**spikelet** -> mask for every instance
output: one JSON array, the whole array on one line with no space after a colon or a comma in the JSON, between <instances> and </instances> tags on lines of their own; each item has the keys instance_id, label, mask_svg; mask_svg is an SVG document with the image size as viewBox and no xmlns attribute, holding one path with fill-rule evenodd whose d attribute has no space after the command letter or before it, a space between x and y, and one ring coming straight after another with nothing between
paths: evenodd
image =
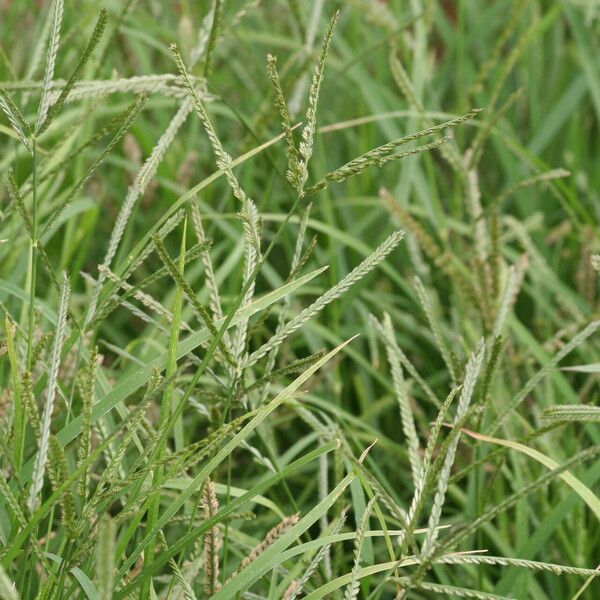
<instances>
[{"instance_id":1,"label":"spikelet","mask_svg":"<svg viewBox=\"0 0 600 600\"><path fill-rule=\"evenodd\" d=\"M381 188L379 194L389 212L397 217L402 225L405 225L410 233L414 236L421 246L426 254L435 264L440 269L450 278L464 296L472 301L475 305L479 305L479 299L472 284L456 267L454 263L454 257L448 252L444 252L427 232L423 228L392 196L385 188Z\"/></svg>"},{"instance_id":2,"label":"spikelet","mask_svg":"<svg viewBox=\"0 0 600 600\"><path fill-rule=\"evenodd\" d=\"M415 491L409 509L407 518L408 524L403 540L404 546L411 541L410 538L413 534L424 498L424 492L426 484L430 475L430 469L432 462L433 454L441 428L445 420L448 411L454 399L460 390L460 387L455 387L450 392L439 410L430 432L424 453L422 463L422 471L415 487Z\"/></svg>"},{"instance_id":3,"label":"spikelet","mask_svg":"<svg viewBox=\"0 0 600 600\"><path fill-rule=\"evenodd\" d=\"M390 53L389 57L390 69L395 82L398 87L410 106L411 106L424 116L425 110L415 93L410 78L403 65L399 57L399 49L397 44L390 47Z\"/></svg>"},{"instance_id":4,"label":"spikelet","mask_svg":"<svg viewBox=\"0 0 600 600\"><path fill-rule=\"evenodd\" d=\"M291 600L295 599L297 595L301 590L301 585L299 579L294 579L288 586L285 591L283 596L283 600Z\"/></svg>"},{"instance_id":5,"label":"spikelet","mask_svg":"<svg viewBox=\"0 0 600 600\"><path fill-rule=\"evenodd\" d=\"M52 21L49 17L43 20L43 26L32 50L30 58L27 62L27 66L24 79L28 80L32 78L35 74L39 72L46 49L48 37L50 32ZM23 102L25 103L29 101L29 94L24 94Z\"/></svg>"},{"instance_id":6,"label":"spikelet","mask_svg":"<svg viewBox=\"0 0 600 600\"><path fill-rule=\"evenodd\" d=\"M37 177L39 183L47 181L52 176L62 172L66 166L72 164L73 160L80 156L83 151L94 146L99 142L109 136L113 135L119 128L123 121L124 112L118 114L113 117L108 119L105 125L99 128L83 142L57 161L52 161L48 164L42 163L40 172ZM31 181L25 181L21 187L23 193L26 194L32 191L32 185Z\"/></svg>"},{"instance_id":7,"label":"spikelet","mask_svg":"<svg viewBox=\"0 0 600 600\"><path fill-rule=\"evenodd\" d=\"M63 482L68 478L68 469L65 455L62 447L54 435L49 438L49 475L54 489L57 490ZM75 517L76 519L75 505L70 487L62 493L59 500L62 509L63 517L63 521L70 539L75 539L76 534Z\"/></svg>"},{"instance_id":8,"label":"spikelet","mask_svg":"<svg viewBox=\"0 0 600 600\"><path fill-rule=\"evenodd\" d=\"M422 469L422 465L419 453L420 447L411 406L407 391L407 387L402 370L399 350L391 320L388 314L384 313L383 324L378 324L378 331L384 343L392 375L396 396L400 411L402 427L408 448L408 453L413 479L415 486Z\"/></svg>"},{"instance_id":9,"label":"spikelet","mask_svg":"<svg viewBox=\"0 0 600 600\"><path fill-rule=\"evenodd\" d=\"M600 407L589 405L560 405L544 409L543 418L551 422L566 422L570 421L589 422L600 422Z\"/></svg>"},{"instance_id":10,"label":"spikelet","mask_svg":"<svg viewBox=\"0 0 600 600\"><path fill-rule=\"evenodd\" d=\"M404 527L408 524L408 516L405 510L399 506L397 501L390 495L372 473L360 463L358 461L354 463L354 468L361 472L361 478L367 481L372 491L386 508L393 517Z\"/></svg>"},{"instance_id":11,"label":"spikelet","mask_svg":"<svg viewBox=\"0 0 600 600\"><path fill-rule=\"evenodd\" d=\"M517 292L517 278L515 269L512 265L508 271L506 282L502 297L501 297L493 329L493 335L495 338L499 337L502 333L505 321L516 294Z\"/></svg>"},{"instance_id":12,"label":"spikelet","mask_svg":"<svg viewBox=\"0 0 600 600\"><path fill-rule=\"evenodd\" d=\"M95 548L97 540L97 532L93 529L89 535L82 540L80 544L73 553L70 560L70 565L77 567L92 554ZM114 520L116 525L117 519L116 517Z\"/></svg>"},{"instance_id":13,"label":"spikelet","mask_svg":"<svg viewBox=\"0 0 600 600\"><path fill-rule=\"evenodd\" d=\"M130 311L133 315L142 321L157 328L162 332L165 333L169 331L165 326L157 321L146 312L135 305L125 300L121 300L120 304L125 308ZM113 345L113 349L116 350L116 349Z\"/></svg>"},{"instance_id":14,"label":"spikelet","mask_svg":"<svg viewBox=\"0 0 600 600\"><path fill-rule=\"evenodd\" d=\"M482 380L481 386L480 401L484 403L486 402L490 387L499 364L502 351L505 341L505 337L499 336L494 339L484 374Z\"/></svg>"},{"instance_id":15,"label":"spikelet","mask_svg":"<svg viewBox=\"0 0 600 600\"><path fill-rule=\"evenodd\" d=\"M467 189L469 201L469 207L474 230L473 235L475 242L475 247L477 255L482 264L485 264L489 253L488 244L488 234L485 220L482 218L483 214L481 203L481 194L479 186L479 178L477 170L474 168L467 169ZM471 155L471 151L466 151L464 159L465 163L468 163Z\"/></svg>"},{"instance_id":16,"label":"spikelet","mask_svg":"<svg viewBox=\"0 0 600 600\"><path fill-rule=\"evenodd\" d=\"M322 358L325 354L325 350L321 350L308 356L292 362L274 371L265 369L265 375L248 386L244 388L244 393L246 394L279 379L284 376L302 372ZM268 356L270 357L274 355L275 351Z\"/></svg>"},{"instance_id":17,"label":"spikelet","mask_svg":"<svg viewBox=\"0 0 600 600\"><path fill-rule=\"evenodd\" d=\"M242 211L240 215L244 226L244 248L245 252L244 261L243 287L247 289L240 307L246 306L252 302L255 288L255 279L253 275L258 263L260 256L260 222L256 206L252 200L246 199L244 203ZM232 348L234 360L240 363L246 350L246 343L248 327L248 318L244 318L238 325L232 341Z\"/></svg>"},{"instance_id":18,"label":"spikelet","mask_svg":"<svg viewBox=\"0 0 600 600\"><path fill-rule=\"evenodd\" d=\"M96 372L98 364L98 348L94 347L90 355L87 367L84 373L83 379L83 383L81 391L82 409L81 417L82 417L81 435L79 437L79 444L77 456L77 465L80 466L89 455L91 448L91 413L94 400L94 389L96 381ZM87 471L83 471L78 483L78 494L80 498L85 499L87 494Z\"/></svg>"},{"instance_id":19,"label":"spikelet","mask_svg":"<svg viewBox=\"0 0 600 600\"><path fill-rule=\"evenodd\" d=\"M491 295L491 280L489 270L489 264L483 261L477 256L471 257L470 266L471 270L474 275L475 282L473 286L476 292L476 304L480 311L480 317L483 325L484 331L486 335L490 332L493 326L493 299Z\"/></svg>"},{"instance_id":20,"label":"spikelet","mask_svg":"<svg viewBox=\"0 0 600 600\"><path fill-rule=\"evenodd\" d=\"M113 455L108 458L108 463L101 475L94 492L93 496L85 506L83 510L82 521L85 523L91 519L95 508L100 500L103 492L110 482L114 482L116 476L121 466L121 462L143 419L147 411L150 401L148 397L154 390L156 383L157 374L155 372L149 385L149 392L142 403L134 410L129 413L128 417L126 433L123 435L117 448ZM158 443L158 436L156 436L152 443ZM147 454L151 455L150 447Z\"/></svg>"},{"instance_id":21,"label":"spikelet","mask_svg":"<svg viewBox=\"0 0 600 600\"><path fill-rule=\"evenodd\" d=\"M489 226L490 232L490 255L489 260L491 284L491 294L492 298L497 299L500 291L500 275L502 263L501 238L502 234L499 215L499 211L495 208L491 213Z\"/></svg>"},{"instance_id":22,"label":"spikelet","mask_svg":"<svg viewBox=\"0 0 600 600\"><path fill-rule=\"evenodd\" d=\"M289 114L286 102L283 93L277 69L277 58L269 54L267 57L267 72L273 86L275 98L275 105L279 112L282 129L286 140L287 158L288 162L286 174L287 179L295 188L297 193L301 193L301 189L298 186L301 179L300 170L300 157L294 141L293 133Z\"/></svg>"},{"instance_id":23,"label":"spikelet","mask_svg":"<svg viewBox=\"0 0 600 600\"><path fill-rule=\"evenodd\" d=\"M247 413L224 425L217 430L211 433L203 440L188 447L185 453L169 471L169 477L174 477L178 475L180 471L186 471L194 467L221 446L224 440L230 435L238 431L242 424L252 416L252 413ZM167 462L177 457L177 455L166 458Z\"/></svg>"},{"instance_id":24,"label":"spikelet","mask_svg":"<svg viewBox=\"0 0 600 600\"><path fill-rule=\"evenodd\" d=\"M35 368L38 363L42 358L48 346L52 339L52 332L47 332L43 334L35 344L32 351L32 361L31 359L32 368Z\"/></svg>"},{"instance_id":25,"label":"spikelet","mask_svg":"<svg viewBox=\"0 0 600 600\"><path fill-rule=\"evenodd\" d=\"M111 236L108 249L103 264L109 267L122 236L132 210L135 203L144 192L157 170L160 163L164 157L177 132L186 119L191 109L189 102L184 102L170 122L167 128L154 147L150 155L143 165L129 189Z\"/></svg>"},{"instance_id":26,"label":"spikelet","mask_svg":"<svg viewBox=\"0 0 600 600\"><path fill-rule=\"evenodd\" d=\"M50 103L50 94L51 86L54 75L54 71L60 39L60 30L62 22L64 4L63 0L54 0L52 7L52 23L46 59L43 86L35 124L35 129L36 135L45 119L47 115Z\"/></svg>"},{"instance_id":27,"label":"spikelet","mask_svg":"<svg viewBox=\"0 0 600 600\"><path fill-rule=\"evenodd\" d=\"M325 0L316 0L312 4L309 21L304 34L304 43L301 56L303 67L308 65L309 61L315 52L315 42L324 7ZM303 70L297 79L288 104L289 112L294 118L300 110L302 100L304 96L308 82L308 74Z\"/></svg>"},{"instance_id":28,"label":"spikelet","mask_svg":"<svg viewBox=\"0 0 600 600\"><path fill-rule=\"evenodd\" d=\"M202 252L200 256L204 269L205 280L209 295L209 305L213 314L213 318L218 320L223 316L218 285L215 276L209 251L207 249ZM193 202L191 206L192 222L199 244L205 244L207 240L204 230L197 202Z\"/></svg>"},{"instance_id":29,"label":"spikelet","mask_svg":"<svg viewBox=\"0 0 600 600\"><path fill-rule=\"evenodd\" d=\"M468 113L454 119L402 137L373 149L354 159L334 171L329 173L315 185L305 190L305 196L327 187L332 182L341 182L348 178L361 173L371 166L382 166L391 161L397 160L425 151L432 149L448 141L449 137L443 137L433 142L395 155L394 151L399 147L420 139L443 131L448 128L455 127L469 119L473 118L480 111L475 109Z\"/></svg>"},{"instance_id":30,"label":"spikelet","mask_svg":"<svg viewBox=\"0 0 600 600\"><path fill-rule=\"evenodd\" d=\"M24 203L23 198L14 179L13 170L9 168L6 179L6 185L12 205L14 206L22 219L26 229L32 242L36 244L37 251L42 261L42 263L55 288L60 291L60 284L52 267L51 263L45 250L39 239L35 240L33 225Z\"/></svg>"},{"instance_id":31,"label":"spikelet","mask_svg":"<svg viewBox=\"0 0 600 600\"><path fill-rule=\"evenodd\" d=\"M252 549L248 555L244 557L237 569L232 573L231 580L241 571L250 565L255 560L270 546L279 538L283 535L297 523L299 519L299 513L286 517L278 524L271 529L260 543Z\"/></svg>"},{"instance_id":32,"label":"spikelet","mask_svg":"<svg viewBox=\"0 0 600 600\"><path fill-rule=\"evenodd\" d=\"M408 590L413 589L420 590L426 592L432 592L434 597L443 598L441 597L458 598L471 598L477 600L508 600L506 596L501 596L491 593L483 592L473 589L421 581L415 584L412 579L408 577L399 577L392 580L402 588L396 598L399 599L405 598Z\"/></svg>"},{"instance_id":33,"label":"spikelet","mask_svg":"<svg viewBox=\"0 0 600 600\"><path fill-rule=\"evenodd\" d=\"M288 280L289 282L293 279L299 274L306 264L312 255L316 247L317 243L317 237L313 236L308 243L306 249L300 254L296 258L296 251L294 255L294 259ZM295 249L302 251L302 245L300 247ZM289 302L289 295L286 300ZM294 262L296 263L294 266Z\"/></svg>"},{"instance_id":34,"label":"spikelet","mask_svg":"<svg viewBox=\"0 0 600 600\"><path fill-rule=\"evenodd\" d=\"M14 173L13 169L9 169L5 177L5 186L8 192L11 204L18 212L22 219L28 234L32 240L34 239L33 227L32 223L24 203L24 201L14 177Z\"/></svg>"},{"instance_id":35,"label":"spikelet","mask_svg":"<svg viewBox=\"0 0 600 600\"><path fill-rule=\"evenodd\" d=\"M155 247L152 241L150 241L139 254L137 258L129 263L122 276L122 279L127 279L136 269L140 267L145 260L155 251ZM168 218L159 229L157 234L161 239L165 239L179 224L183 219L185 215L185 211L181 208ZM152 284L156 280L151 276L147 279L149 279ZM149 285L144 281L144 286Z\"/></svg>"},{"instance_id":36,"label":"spikelet","mask_svg":"<svg viewBox=\"0 0 600 600\"><path fill-rule=\"evenodd\" d=\"M174 559L169 559L169 565L174 573L175 578L183 593L185 600L198 600L190 584ZM163 544L166 548L166 540L164 540L164 535L161 530L160 534L163 539ZM175 592L175 597L179 596Z\"/></svg>"},{"instance_id":37,"label":"spikelet","mask_svg":"<svg viewBox=\"0 0 600 600\"><path fill-rule=\"evenodd\" d=\"M316 417L314 413L299 405L294 408L299 417L324 439L327 439L333 436L333 432L332 428L322 423L320 419ZM324 415L322 415L324 419Z\"/></svg>"},{"instance_id":38,"label":"spikelet","mask_svg":"<svg viewBox=\"0 0 600 600\"><path fill-rule=\"evenodd\" d=\"M199 61L201 57L206 55L211 33L213 29L213 20L215 15L214 4L211 10L210 8L203 20L198 32L197 42L190 55L190 69Z\"/></svg>"},{"instance_id":39,"label":"spikelet","mask_svg":"<svg viewBox=\"0 0 600 600\"><path fill-rule=\"evenodd\" d=\"M108 12L102 8L91 37L72 75L64 86L56 100L49 108L45 117L39 127L36 127L36 135L39 136L46 130L59 112L74 86L83 74L84 68L101 39L105 28L108 17Z\"/></svg>"},{"instance_id":40,"label":"spikelet","mask_svg":"<svg viewBox=\"0 0 600 600\"><path fill-rule=\"evenodd\" d=\"M219 591L221 585L219 582L219 550L221 542L219 528L215 524L205 533L204 540L204 591L209 597ZM207 479L203 488L200 504L203 516L206 521L211 518L219 511L219 504L216 495L214 482L210 479Z\"/></svg>"},{"instance_id":41,"label":"spikelet","mask_svg":"<svg viewBox=\"0 0 600 600\"><path fill-rule=\"evenodd\" d=\"M416 292L432 332L438 348L454 384L456 384L457 376L455 369L442 334L438 320L435 318L430 298L422 282L416 275L414 281Z\"/></svg>"},{"instance_id":42,"label":"spikelet","mask_svg":"<svg viewBox=\"0 0 600 600\"><path fill-rule=\"evenodd\" d=\"M487 102L488 114L493 115L496 111L496 107L505 83L520 57L528 45L535 35L539 24L534 18L529 25L512 46L512 49L504 59L499 73L495 78L495 84L490 94Z\"/></svg>"},{"instance_id":43,"label":"spikelet","mask_svg":"<svg viewBox=\"0 0 600 600\"><path fill-rule=\"evenodd\" d=\"M439 531L438 527L445 498L451 468L453 464L460 436L456 435L449 445L438 480L438 484L432 507L428 524L428 530L422 547L421 556L422 560L429 558L433 551L435 542ZM454 423L457 424L466 415L483 362L485 347L484 341L482 339L470 358L465 371L465 376L458 402Z\"/></svg>"},{"instance_id":44,"label":"spikelet","mask_svg":"<svg viewBox=\"0 0 600 600\"><path fill-rule=\"evenodd\" d=\"M96 579L98 591L98 600L112 600L113 594L113 579L115 571L115 525L113 521L106 513L101 519L99 524L98 533L96 555Z\"/></svg>"},{"instance_id":45,"label":"spikelet","mask_svg":"<svg viewBox=\"0 0 600 600\"><path fill-rule=\"evenodd\" d=\"M351 177L357 175L374 166L381 167L391 162L399 160L422 152L426 152L436 148L452 139L448 137L443 137L425 145L416 147L400 153L380 153L380 148L377 148L363 156L357 158L333 172L329 173L321 180L314 185L304 191L303 196L307 196L325 188L332 182L342 182Z\"/></svg>"},{"instance_id":46,"label":"spikelet","mask_svg":"<svg viewBox=\"0 0 600 600\"><path fill-rule=\"evenodd\" d=\"M29 127L17 106L6 90L0 86L0 108L7 118L11 126L26 149L30 152L32 151L30 140L31 132Z\"/></svg>"},{"instance_id":47,"label":"spikelet","mask_svg":"<svg viewBox=\"0 0 600 600\"><path fill-rule=\"evenodd\" d=\"M362 515L355 539L354 544L354 563L351 575L351 579L346 588L344 595L344 600L356 600L360 589L360 579L359 575L361 566L361 557L364 539L368 526L370 515L377 499L375 495L369 502Z\"/></svg>"},{"instance_id":48,"label":"spikelet","mask_svg":"<svg viewBox=\"0 0 600 600\"><path fill-rule=\"evenodd\" d=\"M16 520L22 529L27 526L27 519L15 494L4 477L0 477L0 492L5 500L7 505L9 506Z\"/></svg>"},{"instance_id":49,"label":"spikelet","mask_svg":"<svg viewBox=\"0 0 600 600\"><path fill-rule=\"evenodd\" d=\"M322 44L318 60L313 73L309 91L308 106L306 112L306 124L301 133L302 140L299 145L298 150L300 157L298 180L293 183L296 190L303 190L308 178L308 163L313 153L314 139L316 128L317 106L324 72L324 68L331 40L335 26L339 18L339 11L336 12L329 22Z\"/></svg>"},{"instance_id":50,"label":"spikelet","mask_svg":"<svg viewBox=\"0 0 600 600\"><path fill-rule=\"evenodd\" d=\"M168 563L173 572L175 580L176 580L186 600L198 600L191 585L177 563L173 558L170 558ZM158 531L158 538L163 549L168 549L168 544L165 535L163 531ZM179 598L179 592L172 589L170 596L175 599Z\"/></svg>"},{"instance_id":51,"label":"spikelet","mask_svg":"<svg viewBox=\"0 0 600 600\"><path fill-rule=\"evenodd\" d=\"M28 508L32 511L38 506L39 500L38 496L43 486L44 474L48 456L48 446L50 435L51 422L57 385L57 381L60 364L62 346L66 331L67 308L70 289L69 279L64 273L59 305L58 318L56 327L46 394L46 402L44 408L41 425L41 434L38 441L39 447L33 470L32 481L28 503Z\"/></svg>"},{"instance_id":52,"label":"spikelet","mask_svg":"<svg viewBox=\"0 0 600 600\"><path fill-rule=\"evenodd\" d=\"M241 22L244 17L253 10L261 7L262 0L245 0L245 3L235 12L231 18L230 23L230 27L233 28L237 27Z\"/></svg>"},{"instance_id":53,"label":"spikelet","mask_svg":"<svg viewBox=\"0 0 600 600\"><path fill-rule=\"evenodd\" d=\"M318 486L319 500L322 501L327 497L329 490L329 460L327 455L323 455L319 457L319 463L317 480ZM333 577L330 552L326 552L323 562L323 570L326 577L329 581ZM320 516L319 521L321 531L327 530L328 524L327 513L325 513ZM322 438L319 443L321 444L326 443L327 438Z\"/></svg>"},{"instance_id":54,"label":"spikelet","mask_svg":"<svg viewBox=\"0 0 600 600\"><path fill-rule=\"evenodd\" d=\"M442 255L442 251L434 240L406 210L396 202L390 193L382 187L379 192L380 199L381 197L387 210L398 218L401 223L406 226L409 231L417 240L429 258L433 260L439 259Z\"/></svg>"},{"instance_id":55,"label":"spikelet","mask_svg":"<svg viewBox=\"0 0 600 600\"><path fill-rule=\"evenodd\" d=\"M221 25L222 15L222 6L226 0L220 0L221 7L218 8L219 12L215 13L216 4L207 13L198 31L197 42L190 54L189 68L192 69L200 59L208 54L212 54L217 41L226 34L226 29ZM245 0L245 4L234 13L229 19L228 28L233 29L238 26L243 18L254 8L260 5L262 0ZM219 21L215 24L214 20L215 16Z\"/></svg>"},{"instance_id":56,"label":"spikelet","mask_svg":"<svg viewBox=\"0 0 600 600\"><path fill-rule=\"evenodd\" d=\"M360 15L366 19L370 23L385 30L388 35L395 36L401 30L403 23L400 23L395 14L393 9L385 2L373 2L370 0L348 0L349 4L353 5ZM423 14L421 13L418 18L422 18Z\"/></svg>"},{"instance_id":57,"label":"spikelet","mask_svg":"<svg viewBox=\"0 0 600 600\"><path fill-rule=\"evenodd\" d=\"M399 230L393 233L368 257L358 266L339 282L288 323L257 350L249 356L243 364L244 369L251 366L273 349L280 345L287 337L297 330L306 322L317 314L333 301L341 296L382 262L385 258L399 243L403 237L403 231Z\"/></svg>"},{"instance_id":58,"label":"spikelet","mask_svg":"<svg viewBox=\"0 0 600 600\"><path fill-rule=\"evenodd\" d=\"M35 402L32 389L33 388L31 374L29 371L25 371L22 375L20 385L21 397L24 408L36 439L41 439L41 420L39 415L38 408Z\"/></svg>"},{"instance_id":59,"label":"spikelet","mask_svg":"<svg viewBox=\"0 0 600 600\"><path fill-rule=\"evenodd\" d=\"M210 73L212 65L212 58L220 31L222 18L222 4L221 0L213 0L212 20L210 33L204 54L205 58L203 74L206 79Z\"/></svg>"},{"instance_id":60,"label":"spikelet","mask_svg":"<svg viewBox=\"0 0 600 600\"><path fill-rule=\"evenodd\" d=\"M171 52L188 93L186 104L193 108L197 114L206 133L216 158L217 165L224 173L226 179L232 190L234 195L240 202L243 206L246 199L246 195L233 172L233 162L231 156L225 151L208 115L207 111L192 82L176 45L172 44L170 47Z\"/></svg>"},{"instance_id":61,"label":"spikelet","mask_svg":"<svg viewBox=\"0 0 600 600\"><path fill-rule=\"evenodd\" d=\"M182 79L178 76L173 74L154 74L112 79L86 80L80 81L73 86L64 102L69 103L84 100L97 99L116 94L155 95L174 98L185 98L186 94ZM193 82L199 90L198 92L204 101L212 101L215 97L205 91L205 79L198 77L192 77ZM14 83L6 82L6 89L37 89L42 85L37 82L18 82ZM50 98L52 103L56 101L67 83L63 80L55 80L51 88Z\"/></svg>"},{"instance_id":62,"label":"spikelet","mask_svg":"<svg viewBox=\"0 0 600 600\"><path fill-rule=\"evenodd\" d=\"M519 567L534 571L540 571L552 573L559 575L572 575L584 577L596 577L600 576L600 570L596 569L589 569L536 561L516 558L508 558L495 556L467 554L457 555L442 556L434 561L439 564L462 565L494 565L510 567Z\"/></svg>"}]
</instances>

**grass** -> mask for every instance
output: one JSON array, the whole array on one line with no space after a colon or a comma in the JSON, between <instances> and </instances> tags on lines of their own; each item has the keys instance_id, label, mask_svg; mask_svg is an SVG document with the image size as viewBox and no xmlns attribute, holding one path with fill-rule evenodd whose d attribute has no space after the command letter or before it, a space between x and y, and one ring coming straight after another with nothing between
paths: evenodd
<instances>
[{"instance_id":1,"label":"grass","mask_svg":"<svg viewBox=\"0 0 600 600\"><path fill-rule=\"evenodd\" d=\"M12 1L0 6L0 311L0 599L165 600L212 598L382 600L389 598L572 599L598 598L600 491L599 367L600 173L597 142L600 117L599 6L598 2L389 0L214 0L209 3L46 1L36 8Z\"/></svg>"}]
</instances>

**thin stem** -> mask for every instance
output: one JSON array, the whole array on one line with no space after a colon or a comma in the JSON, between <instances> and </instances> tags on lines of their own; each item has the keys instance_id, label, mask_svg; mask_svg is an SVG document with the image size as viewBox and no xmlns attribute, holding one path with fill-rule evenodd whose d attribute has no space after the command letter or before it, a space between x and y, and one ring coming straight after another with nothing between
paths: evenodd
<instances>
[{"instance_id":1,"label":"thin stem","mask_svg":"<svg viewBox=\"0 0 600 600\"><path fill-rule=\"evenodd\" d=\"M30 289L29 304L28 327L27 354L27 368L31 371L32 365L34 323L36 288L37 255L38 237L37 195L37 177L36 173L37 161L36 138L32 135L32 216L33 238L31 241L29 270L30 278Z\"/></svg>"},{"instance_id":2,"label":"thin stem","mask_svg":"<svg viewBox=\"0 0 600 600\"><path fill-rule=\"evenodd\" d=\"M165 376L169 382L164 389L161 405L158 430L160 431L168 420L172 412L173 394L175 384L173 380L177 372L177 360L176 351L179 334L179 327L181 320L182 300L183 292L182 287L177 281L173 310L173 317L170 332L168 349L169 353ZM153 475L153 484L157 489L150 501L146 525L148 531L152 531L159 516L161 493L160 486L164 476L164 466L157 466ZM184 220L178 267L182 279L184 275L186 247L187 220ZM148 567L152 562L154 557L156 538L148 544L146 551L144 564ZM145 600L150 596L152 581L149 577L144 583L140 591L140 599ZM159 458L165 453L167 446L167 438L162 436L157 448ZM178 417L174 423L181 422Z\"/></svg>"}]
</instances>

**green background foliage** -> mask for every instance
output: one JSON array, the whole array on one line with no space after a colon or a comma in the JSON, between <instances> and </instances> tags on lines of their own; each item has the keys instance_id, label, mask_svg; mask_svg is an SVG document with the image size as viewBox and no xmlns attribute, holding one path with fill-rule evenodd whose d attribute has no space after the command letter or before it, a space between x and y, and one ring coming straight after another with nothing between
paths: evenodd
<instances>
[{"instance_id":1,"label":"green background foliage","mask_svg":"<svg viewBox=\"0 0 600 600\"><path fill-rule=\"evenodd\" d=\"M377 0L53 1L0 3L0 283L0 599L295 598L596 598L600 531L599 286L600 254L600 3L594 0Z\"/></svg>"}]
</instances>

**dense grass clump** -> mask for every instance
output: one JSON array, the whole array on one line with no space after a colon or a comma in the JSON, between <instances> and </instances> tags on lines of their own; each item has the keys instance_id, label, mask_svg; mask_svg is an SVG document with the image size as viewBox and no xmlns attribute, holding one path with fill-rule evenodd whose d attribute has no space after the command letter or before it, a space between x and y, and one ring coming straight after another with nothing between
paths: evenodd
<instances>
[{"instance_id":1,"label":"dense grass clump","mask_svg":"<svg viewBox=\"0 0 600 600\"><path fill-rule=\"evenodd\" d=\"M600 6L596 1L288 0L135 1L47 0L39 3L5 2L0 6L0 470L0 600L386 599L419 598L596 599L600 593L600 413L598 387L600 368L600 154L598 146L600 115Z\"/></svg>"}]
</instances>

